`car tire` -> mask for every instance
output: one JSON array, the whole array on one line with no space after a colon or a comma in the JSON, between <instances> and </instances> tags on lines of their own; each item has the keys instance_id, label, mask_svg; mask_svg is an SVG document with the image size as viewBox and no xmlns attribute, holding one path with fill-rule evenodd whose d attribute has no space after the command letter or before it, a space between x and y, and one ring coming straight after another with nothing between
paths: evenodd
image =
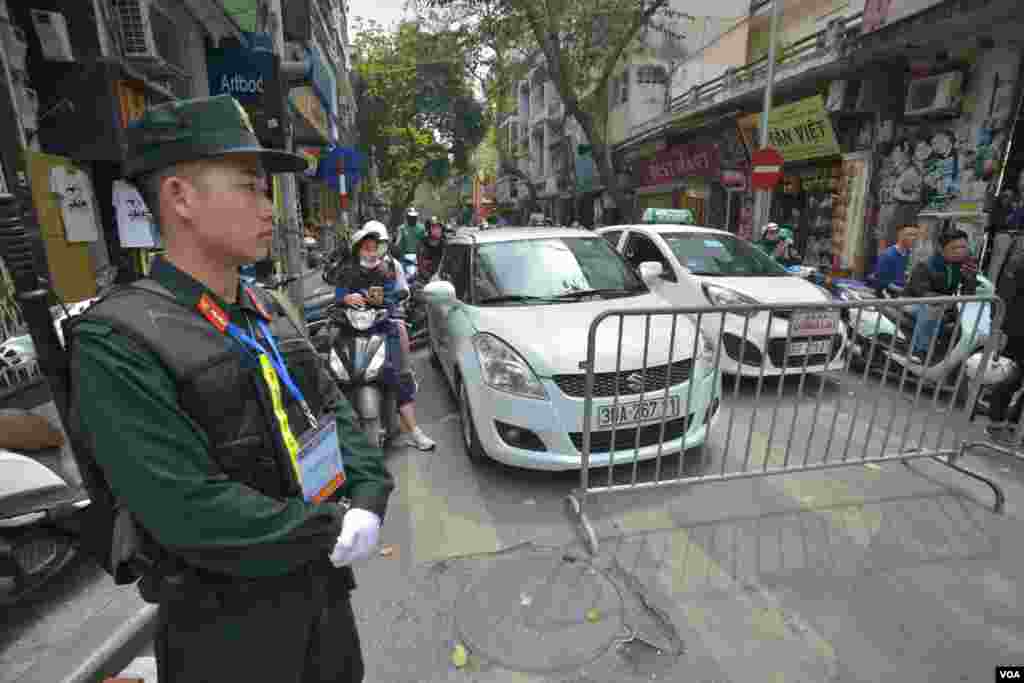
<instances>
[{"instance_id":1,"label":"car tire","mask_svg":"<svg viewBox=\"0 0 1024 683\"><path fill-rule=\"evenodd\" d=\"M460 378L458 384L458 400L462 438L467 455L472 463L480 463L486 459L486 455L480 443L468 397L468 392L465 386L465 382Z\"/></svg>"}]
</instances>

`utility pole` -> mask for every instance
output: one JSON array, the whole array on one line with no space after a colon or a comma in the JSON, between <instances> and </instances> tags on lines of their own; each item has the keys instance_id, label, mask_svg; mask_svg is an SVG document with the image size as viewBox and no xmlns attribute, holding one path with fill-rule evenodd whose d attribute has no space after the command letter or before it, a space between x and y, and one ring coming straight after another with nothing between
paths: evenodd
<instances>
[{"instance_id":1,"label":"utility pole","mask_svg":"<svg viewBox=\"0 0 1024 683\"><path fill-rule=\"evenodd\" d=\"M286 270L289 276L299 275L298 279L289 285L288 293L294 305L301 311L304 303L304 297L302 251L303 244L302 239L303 233L298 213L297 194L297 183L294 173L280 175L281 198L284 211L284 225L280 226L284 231L285 256ZM286 75L282 11L282 0L268 0L268 27L272 34L274 54L278 56L281 63L282 85L282 96L287 99L290 80ZM284 129L284 143L286 151L293 151L293 127L282 119L281 124ZM288 107L284 106L282 118L288 117Z\"/></svg>"},{"instance_id":2,"label":"utility pole","mask_svg":"<svg viewBox=\"0 0 1024 683\"><path fill-rule=\"evenodd\" d=\"M778 25L782 0L772 0L772 5L768 59L768 69L764 95L764 100L759 129L759 148L766 148L769 144L769 117L772 106L776 59ZM759 237L759 229L769 221L772 199L772 191L757 190L755 194L753 217L755 236Z\"/></svg>"}]
</instances>

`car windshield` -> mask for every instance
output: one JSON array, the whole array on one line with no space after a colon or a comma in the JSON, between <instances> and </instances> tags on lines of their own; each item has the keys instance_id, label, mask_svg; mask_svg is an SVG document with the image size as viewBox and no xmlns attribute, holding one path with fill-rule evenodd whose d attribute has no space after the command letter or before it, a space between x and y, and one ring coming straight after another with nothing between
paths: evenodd
<instances>
[{"instance_id":1,"label":"car windshield","mask_svg":"<svg viewBox=\"0 0 1024 683\"><path fill-rule=\"evenodd\" d=\"M789 273L770 256L747 241L728 235L713 233L663 233L662 237L681 264L696 275L709 276L785 276Z\"/></svg>"},{"instance_id":2,"label":"car windshield","mask_svg":"<svg viewBox=\"0 0 1024 683\"><path fill-rule=\"evenodd\" d=\"M474 272L475 299L480 303L517 302L549 303L572 300L590 294L597 296L625 296L647 292L645 285L603 237L584 237L545 238L481 244L477 249Z\"/></svg>"}]
</instances>

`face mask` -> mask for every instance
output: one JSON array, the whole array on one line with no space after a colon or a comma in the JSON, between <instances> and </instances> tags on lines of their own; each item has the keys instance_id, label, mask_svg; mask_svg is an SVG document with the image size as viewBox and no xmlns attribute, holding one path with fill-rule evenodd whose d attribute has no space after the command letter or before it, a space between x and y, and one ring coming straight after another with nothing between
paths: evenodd
<instances>
[{"instance_id":1,"label":"face mask","mask_svg":"<svg viewBox=\"0 0 1024 683\"><path fill-rule=\"evenodd\" d=\"M379 265L381 260L379 256L360 256L360 266L368 270L374 269Z\"/></svg>"}]
</instances>

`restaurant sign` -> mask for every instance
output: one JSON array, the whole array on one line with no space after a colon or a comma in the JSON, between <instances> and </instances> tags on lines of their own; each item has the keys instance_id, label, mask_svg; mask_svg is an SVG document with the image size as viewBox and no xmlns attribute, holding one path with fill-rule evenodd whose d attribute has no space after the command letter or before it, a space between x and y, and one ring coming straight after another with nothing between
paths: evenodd
<instances>
[{"instance_id":1,"label":"restaurant sign","mask_svg":"<svg viewBox=\"0 0 1024 683\"><path fill-rule=\"evenodd\" d=\"M717 178L720 171L720 157L718 148L713 145L695 145L690 144L674 146L656 154L652 158L634 162L634 172L636 184L641 187L665 184L690 176L696 176Z\"/></svg>"}]
</instances>

